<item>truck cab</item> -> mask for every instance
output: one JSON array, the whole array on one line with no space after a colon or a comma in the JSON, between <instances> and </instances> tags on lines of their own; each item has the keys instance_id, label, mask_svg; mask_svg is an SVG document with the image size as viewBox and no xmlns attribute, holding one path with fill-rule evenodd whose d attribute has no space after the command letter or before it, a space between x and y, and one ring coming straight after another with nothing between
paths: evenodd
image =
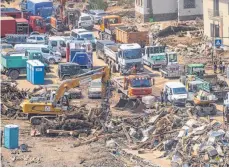
<instances>
[{"instance_id":1,"label":"truck cab","mask_svg":"<svg viewBox=\"0 0 229 168\"><path fill-rule=\"evenodd\" d=\"M187 91L185 87L182 83L178 82L167 82L164 86L164 93L167 93L168 97L168 101L175 105L180 105L184 106L186 103L186 102L188 95Z\"/></svg>"},{"instance_id":2,"label":"truck cab","mask_svg":"<svg viewBox=\"0 0 229 168\"><path fill-rule=\"evenodd\" d=\"M85 39L91 42L92 44L93 50L97 49L96 48L96 43L97 41L93 33L94 32L83 32L76 34L78 35L77 38L80 38Z\"/></svg>"},{"instance_id":3,"label":"truck cab","mask_svg":"<svg viewBox=\"0 0 229 168\"><path fill-rule=\"evenodd\" d=\"M118 51L117 61L119 68L118 66L118 70L122 73L120 74L129 74L129 70L134 66L136 65L137 66L137 70L138 72L142 72L144 71L143 64L142 54L141 47L139 44L135 43L131 44L121 44Z\"/></svg>"},{"instance_id":4,"label":"truck cab","mask_svg":"<svg viewBox=\"0 0 229 168\"><path fill-rule=\"evenodd\" d=\"M30 16L29 18L29 22L30 32L35 31L39 32L40 33L45 33L46 31L46 25L45 21L42 17L38 16Z\"/></svg>"}]
</instances>

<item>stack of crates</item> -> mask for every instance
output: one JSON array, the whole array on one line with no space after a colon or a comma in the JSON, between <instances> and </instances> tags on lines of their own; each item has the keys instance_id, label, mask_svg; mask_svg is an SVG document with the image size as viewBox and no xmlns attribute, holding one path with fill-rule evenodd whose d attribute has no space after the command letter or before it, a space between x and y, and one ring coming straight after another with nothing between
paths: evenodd
<instances>
[{"instance_id":1,"label":"stack of crates","mask_svg":"<svg viewBox=\"0 0 229 168\"><path fill-rule=\"evenodd\" d=\"M45 72L45 67L43 63L42 63L38 60L28 60L27 63L27 80L33 84L36 85L42 85L44 84Z\"/></svg>"}]
</instances>

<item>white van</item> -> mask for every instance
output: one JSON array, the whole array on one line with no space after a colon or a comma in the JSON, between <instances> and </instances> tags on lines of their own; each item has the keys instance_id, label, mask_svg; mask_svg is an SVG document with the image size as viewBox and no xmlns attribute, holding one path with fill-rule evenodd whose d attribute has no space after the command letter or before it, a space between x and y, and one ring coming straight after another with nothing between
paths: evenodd
<instances>
[{"instance_id":1,"label":"white van","mask_svg":"<svg viewBox=\"0 0 229 168\"><path fill-rule=\"evenodd\" d=\"M16 44L14 47L15 50L18 51L35 50L40 51L42 53L43 57L49 61L49 63L53 64L56 63L61 62L61 53L59 52L55 52L50 49L48 45L38 44Z\"/></svg>"},{"instance_id":2,"label":"white van","mask_svg":"<svg viewBox=\"0 0 229 168\"><path fill-rule=\"evenodd\" d=\"M84 28L90 30L92 30L94 26L94 22L92 17L90 15L83 13L81 13L81 17L80 15L78 23L77 26L77 28Z\"/></svg>"},{"instance_id":3,"label":"white van","mask_svg":"<svg viewBox=\"0 0 229 168\"><path fill-rule=\"evenodd\" d=\"M164 92L167 92L168 96L168 101L175 105L185 105L188 95L188 94L185 87L182 83L178 82L167 82L164 86Z\"/></svg>"},{"instance_id":4,"label":"white van","mask_svg":"<svg viewBox=\"0 0 229 168\"><path fill-rule=\"evenodd\" d=\"M65 57L66 55L66 43L64 38L59 36L51 36L53 37L49 37L49 39L48 46L55 52L60 52L62 57Z\"/></svg>"}]
</instances>

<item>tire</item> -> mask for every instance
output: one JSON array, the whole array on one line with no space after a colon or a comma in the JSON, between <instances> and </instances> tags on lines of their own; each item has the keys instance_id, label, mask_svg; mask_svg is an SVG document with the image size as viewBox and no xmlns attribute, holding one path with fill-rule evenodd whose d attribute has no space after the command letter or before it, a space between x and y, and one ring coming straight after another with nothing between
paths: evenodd
<instances>
[{"instance_id":1,"label":"tire","mask_svg":"<svg viewBox=\"0 0 229 168\"><path fill-rule=\"evenodd\" d=\"M50 64L55 64L56 62L54 58L50 58L49 61Z\"/></svg>"},{"instance_id":2,"label":"tire","mask_svg":"<svg viewBox=\"0 0 229 168\"><path fill-rule=\"evenodd\" d=\"M215 105L214 104L210 104L210 107L212 107L212 110L210 111L210 115L216 115L217 114L217 110Z\"/></svg>"},{"instance_id":3,"label":"tire","mask_svg":"<svg viewBox=\"0 0 229 168\"><path fill-rule=\"evenodd\" d=\"M9 73L9 77L14 80L18 79L19 75L20 74L18 70L11 70Z\"/></svg>"},{"instance_id":4,"label":"tire","mask_svg":"<svg viewBox=\"0 0 229 168\"><path fill-rule=\"evenodd\" d=\"M188 102L185 104L185 107L189 107L193 106L192 103Z\"/></svg>"}]
</instances>

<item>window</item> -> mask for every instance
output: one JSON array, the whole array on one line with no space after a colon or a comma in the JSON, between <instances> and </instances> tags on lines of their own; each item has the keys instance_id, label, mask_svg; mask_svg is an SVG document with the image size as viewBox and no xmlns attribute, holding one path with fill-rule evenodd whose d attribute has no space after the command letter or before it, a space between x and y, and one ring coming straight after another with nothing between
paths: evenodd
<instances>
[{"instance_id":1,"label":"window","mask_svg":"<svg viewBox=\"0 0 229 168\"><path fill-rule=\"evenodd\" d=\"M152 7L150 5L150 0L147 0L147 8L148 8Z\"/></svg>"},{"instance_id":2,"label":"window","mask_svg":"<svg viewBox=\"0 0 229 168\"><path fill-rule=\"evenodd\" d=\"M60 46L62 47L66 47L66 43L64 41L60 41Z\"/></svg>"},{"instance_id":3,"label":"window","mask_svg":"<svg viewBox=\"0 0 229 168\"><path fill-rule=\"evenodd\" d=\"M35 40L35 37L30 37L27 39L31 40Z\"/></svg>"},{"instance_id":4,"label":"window","mask_svg":"<svg viewBox=\"0 0 229 168\"><path fill-rule=\"evenodd\" d=\"M214 12L214 16L219 16L219 0L214 0L213 7Z\"/></svg>"},{"instance_id":5,"label":"window","mask_svg":"<svg viewBox=\"0 0 229 168\"><path fill-rule=\"evenodd\" d=\"M42 37L37 37L37 40L41 41L44 40Z\"/></svg>"},{"instance_id":6,"label":"window","mask_svg":"<svg viewBox=\"0 0 229 168\"><path fill-rule=\"evenodd\" d=\"M211 24L210 25L211 37L219 37L220 34L219 29L219 25Z\"/></svg>"},{"instance_id":7,"label":"window","mask_svg":"<svg viewBox=\"0 0 229 168\"><path fill-rule=\"evenodd\" d=\"M49 49L45 48L43 48L41 49L42 53L49 53Z\"/></svg>"},{"instance_id":8,"label":"window","mask_svg":"<svg viewBox=\"0 0 229 168\"><path fill-rule=\"evenodd\" d=\"M195 0L184 0L184 9L195 8L196 4L195 6Z\"/></svg>"},{"instance_id":9,"label":"window","mask_svg":"<svg viewBox=\"0 0 229 168\"><path fill-rule=\"evenodd\" d=\"M53 47L57 47L57 41L51 41L51 46Z\"/></svg>"}]
</instances>

